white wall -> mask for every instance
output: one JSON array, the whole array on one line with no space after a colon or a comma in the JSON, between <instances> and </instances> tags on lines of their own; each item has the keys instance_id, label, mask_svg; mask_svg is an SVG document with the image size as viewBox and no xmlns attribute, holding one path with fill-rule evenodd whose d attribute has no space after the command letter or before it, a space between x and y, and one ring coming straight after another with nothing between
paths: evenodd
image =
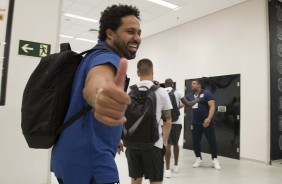
<instances>
[{"instance_id":1,"label":"white wall","mask_svg":"<svg viewBox=\"0 0 282 184\"><path fill-rule=\"evenodd\" d=\"M129 66L128 71L131 78L131 84L138 81L136 73L136 64L139 59L144 58L149 58L154 62L155 79L163 82L169 76L177 82L177 88L184 93L185 79L234 74L241 74L241 137L240 154L241 158L245 158L260 161L267 163L269 160L269 122L270 118L269 75L268 17L266 0L250 0L235 6L224 10L204 17L150 37L143 40L139 51L135 60L129 62Z\"/></svg>"},{"instance_id":2,"label":"white wall","mask_svg":"<svg viewBox=\"0 0 282 184\"><path fill-rule=\"evenodd\" d=\"M155 79L162 82L169 76L177 82L178 89L183 92L185 79L207 76L215 76L233 74L241 74L241 158L247 158L267 163L269 159L269 121L270 117L269 82L269 70L267 6L267 0L250 0L241 4L182 25L148 38L144 39L136 59L129 62L128 74L131 78L131 83L137 82L136 67L137 60L146 57L153 60L155 68ZM60 22L61 0L16 0L14 13L14 17L7 86L6 106L0 106L0 114L2 127L0 131L0 142L1 146L0 153L0 183L7 184L46 184L49 179L49 151L29 149L21 132L20 124L22 92L30 74L38 63L38 58L17 55L19 39L52 44L51 53L57 51Z\"/></svg>"},{"instance_id":3,"label":"white wall","mask_svg":"<svg viewBox=\"0 0 282 184\"><path fill-rule=\"evenodd\" d=\"M18 45L20 39L42 43L51 44L51 53L53 53L57 50L59 34L61 10L61 0L15 0L14 14L13 18L12 37L11 43L9 65L7 86L6 99L6 106L0 106L1 127L0 132L0 142L1 146L0 153L0 184L13 184L17 183L26 184L44 184L48 183L50 179L49 166L49 150L33 150L28 148L21 131L21 102L23 90L29 76L38 63L40 59L38 58L18 55Z\"/></svg>"}]
</instances>

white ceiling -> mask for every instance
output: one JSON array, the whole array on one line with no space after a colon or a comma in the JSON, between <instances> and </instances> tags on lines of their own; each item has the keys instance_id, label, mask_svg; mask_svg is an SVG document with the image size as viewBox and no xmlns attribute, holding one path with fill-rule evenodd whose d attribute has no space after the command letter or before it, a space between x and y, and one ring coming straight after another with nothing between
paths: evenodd
<instances>
[{"instance_id":1,"label":"white ceiling","mask_svg":"<svg viewBox=\"0 0 282 184\"><path fill-rule=\"evenodd\" d=\"M164 0L182 8L174 10L156 4L146 0L63 0L63 4L62 13L72 13L77 15L99 20L101 11L102 11L108 6L115 4L126 4L135 5L140 10L142 37L143 38L153 35L171 28L196 19L210 14L241 3L248 0ZM95 23L89 22L68 17L62 15L61 24L61 34L64 35L93 40L97 40L97 31L99 28L99 22ZM59 42L69 42L73 50L78 51L86 50L94 46L95 43L88 42L77 40L73 38L65 38L61 37Z\"/></svg>"}]
</instances>

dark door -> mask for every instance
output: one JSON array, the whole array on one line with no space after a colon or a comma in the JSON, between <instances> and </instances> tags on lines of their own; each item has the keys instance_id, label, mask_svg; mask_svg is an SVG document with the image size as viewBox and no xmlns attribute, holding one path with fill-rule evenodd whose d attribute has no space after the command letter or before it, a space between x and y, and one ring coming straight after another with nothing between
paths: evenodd
<instances>
[{"instance_id":1,"label":"dark door","mask_svg":"<svg viewBox=\"0 0 282 184\"><path fill-rule=\"evenodd\" d=\"M215 77L203 78L203 88L211 91L215 98L216 111L214 117L216 129L216 134L218 149L218 155L231 158L239 159L240 154L240 88L240 74L233 75L217 76ZM191 113L191 107L186 107L184 110L185 114L184 119L184 143L183 147L186 149L192 149L191 123L192 116ZM205 136L203 136L202 141L202 152L206 153L210 153L209 147L207 142ZM185 92L186 95L192 92L191 88L191 84L194 79L186 79L185 82L186 89Z\"/></svg>"},{"instance_id":2,"label":"dark door","mask_svg":"<svg viewBox=\"0 0 282 184\"><path fill-rule=\"evenodd\" d=\"M282 159L282 15L282 8L281 10L282 5L281 1L273 0L268 2L269 23L269 27L270 53L270 90L271 104L270 102L271 107L270 112L271 112L270 131L271 138L270 147L270 160L277 160Z\"/></svg>"}]
</instances>

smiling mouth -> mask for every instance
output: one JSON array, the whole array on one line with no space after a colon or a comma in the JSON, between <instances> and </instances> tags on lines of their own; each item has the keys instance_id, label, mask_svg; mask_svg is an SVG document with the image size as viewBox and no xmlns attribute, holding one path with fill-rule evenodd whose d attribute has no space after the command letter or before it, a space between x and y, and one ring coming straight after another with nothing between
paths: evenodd
<instances>
[{"instance_id":1,"label":"smiling mouth","mask_svg":"<svg viewBox=\"0 0 282 184\"><path fill-rule=\"evenodd\" d=\"M136 52L138 49L138 45L136 44L130 44L128 47L130 52Z\"/></svg>"}]
</instances>

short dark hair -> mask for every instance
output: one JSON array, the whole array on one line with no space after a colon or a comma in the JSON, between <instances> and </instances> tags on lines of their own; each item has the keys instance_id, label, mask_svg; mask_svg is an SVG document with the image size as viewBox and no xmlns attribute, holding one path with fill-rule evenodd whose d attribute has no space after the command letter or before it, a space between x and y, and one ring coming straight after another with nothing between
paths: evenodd
<instances>
[{"instance_id":1,"label":"short dark hair","mask_svg":"<svg viewBox=\"0 0 282 184\"><path fill-rule=\"evenodd\" d=\"M165 87L173 87L173 80L171 78L167 78L165 81Z\"/></svg>"},{"instance_id":2,"label":"short dark hair","mask_svg":"<svg viewBox=\"0 0 282 184\"><path fill-rule=\"evenodd\" d=\"M137 64L137 69L140 75L142 76L149 75L150 73L153 69L153 64L151 60L145 58L140 60L139 61Z\"/></svg>"},{"instance_id":3,"label":"short dark hair","mask_svg":"<svg viewBox=\"0 0 282 184\"><path fill-rule=\"evenodd\" d=\"M120 4L118 5L114 5L107 7L102 13L101 11L101 16L99 21L100 25L98 39L104 41L105 41L107 37L106 30L109 29L116 31L121 25L121 18L131 15L135 16L136 18L140 20L140 12L134 5L134 7L130 5L124 5Z\"/></svg>"}]
</instances>

